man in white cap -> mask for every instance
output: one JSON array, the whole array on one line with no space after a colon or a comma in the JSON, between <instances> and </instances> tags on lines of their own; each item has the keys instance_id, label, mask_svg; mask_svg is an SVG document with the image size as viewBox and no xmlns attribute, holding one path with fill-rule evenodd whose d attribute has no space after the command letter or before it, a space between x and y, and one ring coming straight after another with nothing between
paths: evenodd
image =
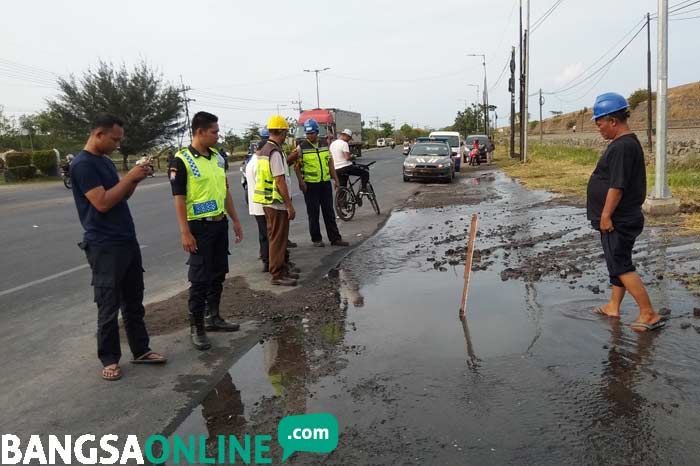
<instances>
[{"instance_id":1,"label":"man in white cap","mask_svg":"<svg viewBox=\"0 0 700 466\"><path fill-rule=\"evenodd\" d=\"M353 156L351 154L348 142L351 140L353 132L349 129L344 129L337 140L330 144L330 150L337 175L342 186L345 186L349 175L360 176L362 185L361 192L365 192L367 183L369 180L369 170L360 167L352 163Z\"/></svg>"}]
</instances>

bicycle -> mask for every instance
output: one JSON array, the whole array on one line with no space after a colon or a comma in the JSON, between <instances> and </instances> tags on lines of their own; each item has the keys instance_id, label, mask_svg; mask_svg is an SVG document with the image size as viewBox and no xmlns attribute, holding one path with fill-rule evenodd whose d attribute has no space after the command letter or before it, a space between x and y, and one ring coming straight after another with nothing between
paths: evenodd
<instances>
[{"instance_id":1,"label":"bicycle","mask_svg":"<svg viewBox=\"0 0 700 466\"><path fill-rule=\"evenodd\" d=\"M335 196L335 204L337 213L339 218L345 221L349 221L355 216L356 206L362 206L362 198L366 197L369 201L377 215L380 215L380 208L373 188L370 181L368 181L365 192L356 191L355 187L362 177L356 176L352 182L348 175L348 182L347 186L342 186L337 189ZM357 165L368 170L376 161L365 164L354 163Z\"/></svg>"}]
</instances>

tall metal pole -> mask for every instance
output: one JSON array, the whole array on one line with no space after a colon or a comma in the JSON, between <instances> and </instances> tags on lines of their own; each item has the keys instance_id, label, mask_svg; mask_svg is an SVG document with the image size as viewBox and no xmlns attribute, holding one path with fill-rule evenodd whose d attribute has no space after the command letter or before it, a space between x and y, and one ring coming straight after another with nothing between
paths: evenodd
<instances>
[{"instance_id":1,"label":"tall metal pole","mask_svg":"<svg viewBox=\"0 0 700 466\"><path fill-rule=\"evenodd\" d=\"M512 47L510 67L511 75L509 82L509 89L511 96L510 126L510 156L512 159L515 155L515 86L515 47Z\"/></svg>"},{"instance_id":2,"label":"tall metal pole","mask_svg":"<svg viewBox=\"0 0 700 466\"><path fill-rule=\"evenodd\" d=\"M653 150L653 140L652 117L652 92L651 69L651 50L650 27L650 14L647 12L647 88L647 134L649 151Z\"/></svg>"},{"instance_id":3,"label":"tall metal pole","mask_svg":"<svg viewBox=\"0 0 700 466\"><path fill-rule=\"evenodd\" d=\"M657 134L656 143L656 170L654 194L653 197L657 199L666 199L671 197L669 188L667 183L666 168L667 146L667 90L668 68L668 0L658 0L658 41L657 74L657 115L656 130Z\"/></svg>"},{"instance_id":4,"label":"tall metal pole","mask_svg":"<svg viewBox=\"0 0 700 466\"><path fill-rule=\"evenodd\" d=\"M530 0L527 0L526 19L526 25L524 33L525 74L525 83L523 112L524 130L523 151L522 160L527 162L528 128L528 107L529 85L529 58L530 52L529 43L530 21Z\"/></svg>"},{"instance_id":5,"label":"tall metal pole","mask_svg":"<svg viewBox=\"0 0 700 466\"><path fill-rule=\"evenodd\" d=\"M540 142L544 141L543 140L543 123L542 108L544 104L544 98L542 94L542 90L540 87L539 92L539 133Z\"/></svg>"},{"instance_id":6,"label":"tall metal pole","mask_svg":"<svg viewBox=\"0 0 700 466\"><path fill-rule=\"evenodd\" d=\"M519 33L519 68L518 66L519 74L519 116L520 114L519 122L520 126L519 131L519 150L520 160L523 161L524 147L523 116L524 100L524 51L522 11L522 0L520 0L519 3L520 20Z\"/></svg>"},{"instance_id":7,"label":"tall metal pole","mask_svg":"<svg viewBox=\"0 0 700 466\"><path fill-rule=\"evenodd\" d=\"M311 72L315 73L316 83L317 104L317 108L320 108L319 86L319 73L331 69L328 67L321 69L313 69L315 70L308 69L302 70L305 72Z\"/></svg>"}]
</instances>

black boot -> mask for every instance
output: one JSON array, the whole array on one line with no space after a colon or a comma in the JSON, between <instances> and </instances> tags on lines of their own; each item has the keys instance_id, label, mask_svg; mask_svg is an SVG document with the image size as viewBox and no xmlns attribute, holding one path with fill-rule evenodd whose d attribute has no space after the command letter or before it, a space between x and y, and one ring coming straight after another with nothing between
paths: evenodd
<instances>
[{"instance_id":1,"label":"black boot","mask_svg":"<svg viewBox=\"0 0 700 466\"><path fill-rule=\"evenodd\" d=\"M198 318L191 315L190 318L191 340L194 347L201 351L207 350L211 348L211 344L206 334L203 317L201 316Z\"/></svg>"},{"instance_id":2,"label":"black boot","mask_svg":"<svg viewBox=\"0 0 700 466\"><path fill-rule=\"evenodd\" d=\"M231 332L239 330L240 325L235 323L230 323L226 321L220 316L218 308L214 308L210 306L204 319L205 321L205 329L208 331L216 331Z\"/></svg>"}]
</instances>

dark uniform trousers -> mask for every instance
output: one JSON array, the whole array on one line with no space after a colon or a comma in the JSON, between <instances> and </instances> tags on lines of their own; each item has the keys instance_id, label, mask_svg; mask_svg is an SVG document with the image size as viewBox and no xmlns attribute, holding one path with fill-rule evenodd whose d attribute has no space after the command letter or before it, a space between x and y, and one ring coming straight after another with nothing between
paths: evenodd
<instances>
[{"instance_id":1,"label":"dark uniform trousers","mask_svg":"<svg viewBox=\"0 0 700 466\"><path fill-rule=\"evenodd\" d=\"M197 243L197 250L196 254L191 254L187 262L189 266L188 279L191 283L188 303L190 315L196 319L202 319L206 305L213 314L218 311L225 277L228 272L228 222L225 217L220 221L188 221L190 230Z\"/></svg>"},{"instance_id":2,"label":"dark uniform trousers","mask_svg":"<svg viewBox=\"0 0 700 466\"><path fill-rule=\"evenodd\" d=\"M328 240L332 242L342 239L336 223L335 214L333 206L333 189L330 181L315 183L306 183L306 191L304 194L308 217L310 234L313 242L318 242L322 241L322 237L320 227L319 214L322 213L326 229Z\"/></svg>"},{"instance_id":3,"label":"dark uniform trousers","mask_svg":"<svg viewBox=\"0 0 700 466\"><path fill-rule=\"evenodd\" d=\"M267 224L266 220L265 215L254 215L257 224L258 230L258 236L260 249L259 250L259 254L261 259L264 264L269 264L269 246L267 234Z\"/></svg>"},{"instance_id":4,"label":"dark uniform trousers","mask_svg":"<svg viewBox=\"0 0 700 466\"><path fill-rule=\"evenodd\" d=\"M142 260L140 248L137 242L132 242L103 245L80 243L79 245L84 251L92 271L92 284L94 288L94 300L98 307L97 336L98 356L104 366L118 363L121 357L118 317L120 308L129 346L135 359L150 351L149 338L144 321L145 311L143 305L144 288Z\"/></svg>"}]
</instances>

